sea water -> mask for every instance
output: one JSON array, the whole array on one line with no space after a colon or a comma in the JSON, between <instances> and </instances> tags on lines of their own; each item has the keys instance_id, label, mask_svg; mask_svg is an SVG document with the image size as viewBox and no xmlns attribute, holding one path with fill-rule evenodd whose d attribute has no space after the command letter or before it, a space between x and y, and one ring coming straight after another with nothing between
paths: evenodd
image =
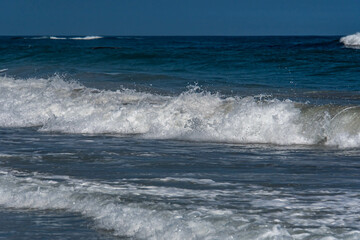
<instances>
[{"instance_id":1,"label":"sea water","mask_svg":"<svg viewBox=\"0 0 360 240\"><path fill-rule=\"evenodd\" d=\"M0 239L261 239L265 240L296 239L360 239L360 34L346 36L316 37L116 37L94 36L33 36L0 38Z\"/></svg>"}]
</instances>

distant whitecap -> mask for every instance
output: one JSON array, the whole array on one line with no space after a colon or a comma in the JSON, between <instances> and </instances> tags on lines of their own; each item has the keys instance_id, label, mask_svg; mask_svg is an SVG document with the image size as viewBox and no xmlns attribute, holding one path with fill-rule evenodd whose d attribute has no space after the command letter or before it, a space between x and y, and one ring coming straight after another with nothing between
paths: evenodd
<instances>
[{"instance_id":1,"label":"distant whitecap","mask_svg":"<svg viewBox=\"0 0 360 240\"><path fill-rule=\"evenodd\" d=\"M340 40L341 44L342 42L346 47L360 49L360 32L357 33L343 37Z\"/></svg>"},{"instance_id":2,"label":"distant whitecap","mask_svg":"<svg viewBox=\"0 0 360 240\"><path fill-rule=\"evenodd\" d=\"M100 39L104 37L98 36L87 36L83 37L73 37L69 39L76 40L91 40Z\"/></svg>"},{"instance_id":3,"label":"distant whitecap","mask_svg":"<svg viewBox=\"0 0 360 240\"><path fill-rule=\"evenodd\" d=\"M59 37L52 36L48 37L53 40L65 40L68 38L63 37Z\"/></svg>"}]
</instances>

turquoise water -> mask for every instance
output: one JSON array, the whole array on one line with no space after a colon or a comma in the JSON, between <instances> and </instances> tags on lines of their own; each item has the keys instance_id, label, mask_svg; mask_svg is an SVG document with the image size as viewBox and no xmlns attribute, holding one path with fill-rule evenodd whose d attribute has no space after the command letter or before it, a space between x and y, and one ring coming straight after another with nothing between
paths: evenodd
<instances>
[{"instance_id":1,"label":"turquoise water","mask_svg":"<svg viewBox=\"0 0 360 240\"><path fill-rule=\"evenodd\" d=\"M360 81L360 43L357 34L345 38L335 37L112 37L90 36L86 37L60 36L0 37L0 212L0 238L33 239L304 239L359 239L360 153Z\"/></svg>"}]
</instances>

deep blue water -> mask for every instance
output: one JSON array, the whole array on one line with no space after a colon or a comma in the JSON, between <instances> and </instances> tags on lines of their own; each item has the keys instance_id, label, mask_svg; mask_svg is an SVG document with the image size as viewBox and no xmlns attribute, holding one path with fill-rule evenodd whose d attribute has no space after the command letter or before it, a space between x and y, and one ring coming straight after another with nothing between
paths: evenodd
<instances>
[{"instance_id":1,"label":"deep blue water","mask_svg":"<svg viewBox=\"0 0 360 240\"><path fill-rule=\"evenodd\" d=\"M360 70L360 37L355 34L340 40L341 36L319 37L104 37L44 36L0 37L0 239L270 239L360 239Z\"/></svg>"}]
</instances>

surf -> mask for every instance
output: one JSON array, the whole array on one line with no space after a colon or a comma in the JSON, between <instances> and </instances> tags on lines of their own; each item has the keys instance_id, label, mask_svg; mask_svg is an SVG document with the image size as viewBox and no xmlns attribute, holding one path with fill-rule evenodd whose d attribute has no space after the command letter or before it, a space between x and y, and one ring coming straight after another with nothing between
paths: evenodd
<instances>
[{"instance_id":1,"label":"surf","mask_svg":"<svg viewBox=\"0 0 360 240\"><path fill-rule=\"evenodd\" d=\"M193 86L187 91L175 96L168 96L126 89L119 89L114 91L89 88L75 81L65 81L59 76L54 76L46 79L42 78L17 79L3 75L0 79L0 127L37 127L38 131L80 134L102 134L135 135L145 138L156 139L170 139L232 143L252 143L290 145L321 145L334 146L342 148L360 147L360 107L353 105L340 106L332 105L314 105L262 96L224 96L220 94L207 92L197 86Z\"/></svg>"}]
</instances>

